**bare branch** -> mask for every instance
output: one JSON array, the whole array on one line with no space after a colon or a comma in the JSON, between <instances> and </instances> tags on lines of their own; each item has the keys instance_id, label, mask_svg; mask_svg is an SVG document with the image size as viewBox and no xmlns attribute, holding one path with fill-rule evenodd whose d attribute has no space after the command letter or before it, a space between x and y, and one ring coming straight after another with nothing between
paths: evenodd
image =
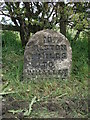
<instances>
[{"instance_id":1,"label":"bare branch","mask_svg":"<svg viewBox=\"0 0 90 120\"><path fill-rule=\"evenodd\" d=\"M53 8L51 12L47 18L48 20L50 18L54 10L54 5Z\"/></svg>"},{"instance_id":2,"label":"bare branch","mask_svg":"<svg viewBox=\"0 0 90 120\"><path fill-rule=\"evenodd\" d=\"M2 30L7 30L16 31L20 31L20 27L18 27L11 25L7 25L1 24L2 26Z\"/></svg>"},{"instance_id":3,"label":"bare branch","mask_svg":"<svg viewBox=\"0 0 90 120\"><path fill-rule=\"evenodd\" d=\"M8 17L12 17L8 14L5 14L1 9L0 12L1 12L0 15L4 15Z\"/></svg>"}]
</instances>

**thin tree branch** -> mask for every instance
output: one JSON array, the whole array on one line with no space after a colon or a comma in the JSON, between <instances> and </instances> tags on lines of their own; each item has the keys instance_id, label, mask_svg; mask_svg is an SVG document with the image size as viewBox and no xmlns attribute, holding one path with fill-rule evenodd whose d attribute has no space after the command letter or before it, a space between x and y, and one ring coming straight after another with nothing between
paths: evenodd
<instances>
[{"instance_id":1,"label":"thin tree branch","mask_svg":"<svg viewBox=\"0 0 90 120\"><path fill-rule=\"evenodd\" d=\"M11 25L7 25L1 24L2 26L2 30L7 30L16 31L20 31L20 27L15 26Z\"/></svg>"},{"instance_id":2,"label":"thin tree branch","mask_svg":"<svg viewBox=\"0 0 90 120\"><path fill-rule=\"evenodd\" d=\"M12 16L8 14L5 14L1 9L0 12L1 12L0 15L4 15L10 17Z\"/></svg>"}]
</instances>

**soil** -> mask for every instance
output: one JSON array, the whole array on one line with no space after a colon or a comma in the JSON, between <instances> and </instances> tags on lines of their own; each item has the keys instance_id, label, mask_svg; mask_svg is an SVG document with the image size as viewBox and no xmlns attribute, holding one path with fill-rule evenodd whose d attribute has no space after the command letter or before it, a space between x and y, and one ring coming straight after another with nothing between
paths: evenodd
<instances>
[{"instance_id":1,"label":"soil","mask_svg":"<svg viewBox=\"0 0 90 120\"><path fill-rule=\"evenodd\" d=\"M31 118L67 118L80 117L78 118L84 117L84 118L88 117L88 101L85 99L79 100L75 99L71 99L57 100L51 99L47 101L43 101L37 102L32 106L32 111L30 115ZM5 118L25 118L24 113L24 111L13 114L12 112L9 112L9 110L15 110L13 111L22 109L24 110L27 109L27 110L29 109L29 105L30 103L28 101L16 100L14 98L10 97L4 97L4 99L2 103L2 117Z\"/></svg>"}]
</instances>

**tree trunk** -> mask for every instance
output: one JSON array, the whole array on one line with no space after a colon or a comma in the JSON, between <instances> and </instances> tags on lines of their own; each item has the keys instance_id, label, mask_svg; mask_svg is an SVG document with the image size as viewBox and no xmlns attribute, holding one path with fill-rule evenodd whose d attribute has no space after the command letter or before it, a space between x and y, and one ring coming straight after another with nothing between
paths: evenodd
<instances>
[{"instance_id":1,"label":"tree trunk","mask_svg":"<svg viewBox=\"0 0 90 120\"><path fill-rule=\"evenodd\" d=\"M66 35L66 22L62 20L61 19L60 26L60 31L65 37Z\"/></svg>"},{"instance_id":2,"label":"tree trunk","mask_svg":"<svg viewBox=\"0 0 90 120\"><path fill-rule=\"evenodd\" d=\"M25 32L22 28L22 30L20 30L20 35L22 46L26 46L27 43L29 39L30 35L29 32L28 34L26 30Z\"/></svg>"},{"instance_id":3,"label":"tree trunk","mask_svg":"<svg viewBox=\"0 0 90 120\"><path fill-rule=\"evenodd\" d=\"M24 21L22 25L21 23L20 30L20 36L22 44L22 46L26 46L27 43L29 39L30 35L30 33L29 26L25 25Z\"/></svg>"},{"instance_id":4,"label":"tree trunk","mask_svg":"<svg viewBox=\"0 0 90 120\"><path fill-rule=\"evenodd\" d=\"M60 31L65 37L66 35L66 22L67 18L66 20L65 10L64 12L65 5L63 1L62 3L61 1L60 6L62 9L60 12Z\"/></svg>"}]
</instances>

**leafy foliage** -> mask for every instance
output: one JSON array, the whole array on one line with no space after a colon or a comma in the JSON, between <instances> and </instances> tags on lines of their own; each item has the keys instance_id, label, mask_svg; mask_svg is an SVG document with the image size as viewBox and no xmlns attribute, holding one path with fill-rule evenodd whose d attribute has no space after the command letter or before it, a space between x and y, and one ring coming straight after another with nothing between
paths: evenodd
<instances>
[{"instance_id":1,"label":"leafy foliage","mask_svg":"<svg viewBox=\"0 0 90 120\"><path fill-rule=\"evenodd\" d=\"M29 2L10 2L4 2L6 3L0 6L3 6L1 11L0 11L2 15L6 16L10 17L8 18L12 21L11 25L14 27L8 26L10 27L5 26L2 28L7 29L17 30L20 32L20 36L22 43L23 46L26 45L27 41L29 40L30 34L30 33L34 33L40 30L45 29L54 29L58 28L55 26L58 26L59 31L66 36L66 29L67 25L71 26L71 28L73 28L79 31L78 35L81 31L82 31L88 28L88 24L86 10L89 6L89 3L69 3L65 5L64 2ZM2 19L2 23L3 21L5 25L6 24L5 17L3 17Z\"/></svg>"}]
</instances>

